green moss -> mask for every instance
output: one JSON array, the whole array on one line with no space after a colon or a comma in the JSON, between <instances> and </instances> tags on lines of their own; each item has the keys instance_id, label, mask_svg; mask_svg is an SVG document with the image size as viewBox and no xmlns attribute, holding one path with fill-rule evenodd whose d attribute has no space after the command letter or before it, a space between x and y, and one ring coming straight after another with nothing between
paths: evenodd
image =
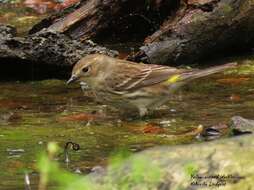
<instances>
[{"instance_id":1,"label":"green moss","mask_svg":"<svg viewBox=\"0 0 254 190\"><path fill-rule=\"evenodd\" d=\"M207 19L205 16L197 13L193 14L191 17L191 21L190 19L191 23L197 24L195 23L200 23Z\"/></svg>"},{"instance_id":2,"label":"green moss","mask_svg":"<svg viewBox=\"0 0 254 190\"><path fill-rule=\"evenodd\" d=\"M2 183L0 182L1 186L6 189L11 185L23 188L23 184L24 176L22 172L25 167L34 171L33 165L37 152L45 148L48 141L56 141L62 148L67 141L73 141L81 145L81 150L77 152L71 152L71 160L70 167L86 170L94 166L105 162L113 150L124 148L131 151L136 151L157 145L169 145L184 144L198 141L192 133L199 124L206 126L216 125L221 122L227 122L230 117L237 114L246 115L250 118L253 116L252 111L254 108L252 92L254 82L253 79L253 58L242 58L236 61L241 65L240 66L223 74L220 74L200 80L196 80L187 85L176 93L174 98L168 102L163 110L155 110L155 114L142 120L138 119L130 121L124 121L119 127L118 123L119 117L116 113L107 112L107 117L96 120L87 126L87 121L60 121L61 117L83 113L89 113L101 109L100 105L84 98L79 87L73 86L69 87L65 85L65 81L57 80L51 80L27 82L18 82L0 83L1 90L0 97L0 114L10 113L14 112L21 116L20 120L14 121L0 120L0 141L3 146L0 147L0 157L1 161L0 166ZM163 128L164 132L160 134L145 133L142 131L147 123L159 123L162 121L173 121L168 126ZM225 74L236 78L244 74L250 80L237 86L218 84L216 81L221 78L225 78ZM191 162L181 171L187 175L195 173L196 169L196 162ZM25 150L25 153L10 158L7 148L17 149L20 148ZM10 159L16 161L20 162L22 166L15 168L15 170L10 170ZM229 99L232 94L239 95L242 102L234 102ZM133 181L143 178L134 172ZM154 174L149 174L151 179L157 179L157 172ZM142 171L144 166L140 167L136 167L137 171ZM8 102L19 106L12 108ZM174 152L169 155L164 151L165 157L170 157ZM63 160L62 154L58 159ZM112 189L109 184L107 189ZM16 184L12 183L14 178ZM143 162L138 159L138 163ZM192 151L186 151L187 154Z\"/></svg>"},{"instance_id":3,"label":"green moss","mask_svg":"<svg viewBox=\"0 0 254 190\"><path fill-rule=\"evenodd\" d=\"M222 11L224 15L230 14L234 9L233 7L232 7L228 4L224 3L220 3L220 7L219 5L221 11Z\"/></svg>"},{"instance_id":4,"label":"green moss","mask_svg":"<svg viewBox=\"0 0 254 190\"><path fill-rule=\"evenodd\" d=\"M22 35L26 34L31 27L45 17L47 15L40 15L35 13L31 8L27 8L23 6L20 6L23 4L17 4L19 3L15 0L13 0L10 5L7 3L0 7L0 18L2 23L12 25L17 28L17 31L18 35ZM13 3L14 5L11 4Z\"/></svg>"},{"instance_id":5,"label":"green moss","mask_svg":"<svg viewBox=\"0 0 254 190\"><path fill-rule=\"evenodd\" d=\"M217 176L226 181L226 186L223 185L219 188L224 190L251 189L253 186L254 172L253 162L254 154L252 149L249 148L253 146L253 135L250 136L211 142L208 144L197 144L189 146L182 146L167 148L159 148L148 151L123 159L122 154L111 161L106 171L102 176L89 176L81 177L60 169L58 164L52 160L53 155L42 155L39 167L41 173L41 177L45 187L51 182L54 182L61 190L72 189L77 187L90 188L89 190L106 189L138 189L145 190L158 188L159 184L170 183L170 189L176 190L189 188L191 183L190 177L197 174L198 171L202 173L201 177L193 180L202 183L215 183L221 179L210 177ZM99 177L99 184L93 177ZM230 176L225 178L222 176Z\"/></svg>"},{"instance_id":6,"label":"green moss","mask_svg":"<svg viewBox=\"0 0 254 190\"><path fill-rule=\"evenodd\" d=\"M231 69L225 72L225 74L244 75L254 75L254 61L252 60L247 60L239 62L240 64L237 68L233 69Z\"/></svg>"},{"instance_id":7,"label":"green moss","mask_svg":"<svg viewBox=\"0 0 254 190\"><path fill-rule=\"evenodd\" d=\"M194 163L189 163L184 166L184 170L187 176L189 177L193 176L197 174L198 170L199 167Z\"/></svg>"}]
</instances>

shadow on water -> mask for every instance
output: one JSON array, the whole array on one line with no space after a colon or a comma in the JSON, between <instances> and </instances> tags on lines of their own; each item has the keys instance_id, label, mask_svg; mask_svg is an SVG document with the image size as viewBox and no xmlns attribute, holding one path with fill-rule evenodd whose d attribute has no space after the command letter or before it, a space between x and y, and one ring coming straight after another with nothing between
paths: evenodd
<instances>
[{"instance_id":1,"label":"shadow on water","mask_svg":"<svg viewBox=\"0 0 254 190\"><path fill-rule=\"evenodd\" d=\"M80 151L70 151L70 162L68 166L70 170L85 173L89 172L91 168L97 165L105 165L111 152L120 149L127 149L134 152L157 145L169 145L199 142L200 140L195 137L201 132L197 130L199 125L208 126L228 122L232 116L239 115L248 118L254 118L254 67L252 58L246 58L238 61L243 64L235 69L200 80L194 81L178 91L168 104L157 110L149 117L142 119L127 120L119 121L118 111L96 103L88 95L84 96L78 85L67 86L64 80L51 80L15 82L0 82L0 155L0 179L0 189L19 189L24 188L24 175L25 171L31 174L32 185L36 185L38 178L35 165L38 153L45 149L47 143L51 141L57 141L62 148L69 141L80 144ZM59 160L64 166L64 155L59 155Z\"/></svg>"},{"instance_id":2,"label":"shadow on water","mask_svg":"<svg viewBox=\"0 0 254 190\"><path fill-rule=\"evenodd\" d=\"M1 70L0 71L0 81L8 81L13 80L11 81L19 80L23 81L34 80L41 80L47 78L55 78L57 72L57 78L60 79L67 79L70 75L66 73L71 73L71 67L63 66L50 65L37 63L28 62L23 60L17 59L0 59Z\"/></svg>"},{"instance_id":3,"label":"shadow on water","mask_svg":"<svg viewBox=\"0 0 254 190\"><path fill-rule=\"evenodd\" d=\"M135 152L157 145L169 145L193 143L201 142L197 137L200 132L198 126L202 125L206 127L220 123L227 123L232 116L238 115L248 118L254 118L254 58L232 58L243 65L237 69L192 82L177 92L167 104L144 119L138 119L119 121L119 115L117 110L95 103L89 95L84 96L78 85L66 86L67 73L71 72L71 68L47 66L36 63L29 63L19 60L1 59L0 82L0 177L0 189L24 189L24 174L29 172L33 189L37 188L38 176L36 169L37 154L45 149L48 142L55 141L63 148L68 141L78 143L81 148L77 151L70 151L68 169L72 171L78 171L82 173L87 173L95 166L106 164L108 156L115 150L124 149ZM14 24L19 30L19 35L24 35L32 24L42 18L28 10L23 18L24 13L15 7L10 15L10 8L2 6L0 10L0 22ZM129 53L136 50L140 45L135 44L127 45L123 43L120 48ZM64 154L60 154L59 162L66 167ZM110 43L104 42L106 46L115 49L119 49L119 43L116 47ZM57 74L58 80L39 80L47 78L53 78ZM138 27L134 25L129 31ZM125 50L126 46L134 48ZM132 19L137 17L132 17L125 20ZM123 53L122 57L127 56Z\"/></svg>"}]
</instances>

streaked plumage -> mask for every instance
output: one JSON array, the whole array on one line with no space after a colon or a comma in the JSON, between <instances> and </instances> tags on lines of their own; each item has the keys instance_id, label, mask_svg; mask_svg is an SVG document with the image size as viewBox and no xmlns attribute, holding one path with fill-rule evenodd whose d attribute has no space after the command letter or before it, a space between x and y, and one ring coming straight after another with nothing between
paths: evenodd
<instances>
[{"instance_id":1,"label":"streaked plumage","mask_svg":"<svg viewBox=\"0 0 254 190\"><path fill-rule=\"evenodd\" d=\"M133 106L139 109L140 116L146 115L148 109L153 109L161 105L166 102L174 91L187 82L193 79L219 72L237 65L233 63L220 66L218 66L202 70L189 70L179 69L172 67L139 63L136 63L124 60L109 57L109 56L97 54L92 54L81 59L74 67L72 72L72 76L67 83L77 80L83 84L87 84L94 93L97 99L116 106Z\"/></svg>"}]
</instances>

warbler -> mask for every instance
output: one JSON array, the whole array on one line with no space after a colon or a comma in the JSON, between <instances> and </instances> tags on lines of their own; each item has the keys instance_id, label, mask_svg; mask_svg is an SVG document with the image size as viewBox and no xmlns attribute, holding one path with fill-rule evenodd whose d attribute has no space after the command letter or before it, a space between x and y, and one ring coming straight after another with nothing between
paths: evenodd
<instances>
[{"instance_id":1,"label":"warbler","mask_svg":"<svg viewBox=\"0 0 254 190\"><path fill-rule=\"evenodd\" d=\"M71 78L66 82L69 84L75 81L79 81L82 89L86 89L90 88L97 100L104 102L107 104L111 104L117 107L129 107L129 106L137 108L140 116L147 115L148 111L160 106L169 100L170 96L180 87L192 80L212 74L223 71L226 69L234 67L237 63L230 63L201 70L179 69L173 67L158 65L138 63L115 58L100 54L92 54L84 57L73 67Z\"/></svg>"}]
</instances>

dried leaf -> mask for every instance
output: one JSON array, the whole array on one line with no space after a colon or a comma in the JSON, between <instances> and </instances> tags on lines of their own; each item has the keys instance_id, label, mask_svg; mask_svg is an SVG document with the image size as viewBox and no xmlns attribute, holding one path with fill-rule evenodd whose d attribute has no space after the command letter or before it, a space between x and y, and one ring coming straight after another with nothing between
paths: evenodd
<instances>
[{"instance_id":1,"label":"dried leaf","mask_svg":"<svg viewBox=\"0 0 254 190\"><path fill-rule=\"evenodd\" d=\"M143 133L156 134L164 133L165 131L164 129L157 124L155 123L148 123L148 125L147 123L143 129L142 128Z\"/></svg>"},{"instance_id":2,"label":"dried leaf","mask_svg":"<svg viewBox=\"0 0 254 190\"><path fill-rule=\"evenodd\" d=\"M241 99L242 98L238 95L233 94L230 96L230 100L236 102L240 101Z\"/></svg>"},{"instance_id":3,"label":"dried leaf","mask_svg":"<svg viewBox=\"0 0 254 190\"><path fill-rule=\"evenodd\" d=\"M245 77L241 77L239 78L230 78L218 79L217 82L221 84L235 85L239 85L246 82L250 80L250 78Z\"/></svg>"}]
</instances>

